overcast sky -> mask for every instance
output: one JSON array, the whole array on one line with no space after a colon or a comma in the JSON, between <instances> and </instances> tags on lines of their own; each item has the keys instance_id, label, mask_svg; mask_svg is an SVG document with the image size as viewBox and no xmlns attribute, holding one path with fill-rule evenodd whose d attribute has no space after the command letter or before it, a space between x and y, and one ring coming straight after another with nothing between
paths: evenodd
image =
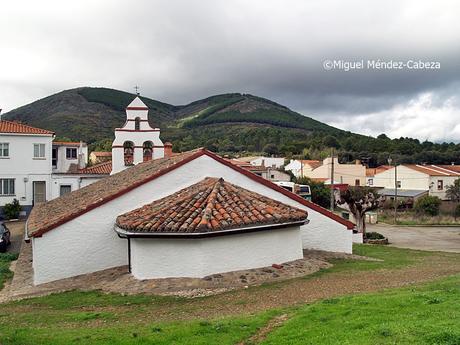
<instances>
[{"instance_id":1,"label":"overcast sky","mask_svg":"<svg viewBox=\"0 0 460 345\"><path fill-rule=\"evenodd\" d=\"M26 1L16 0L1 3L0 38L0 107L7 111L62 90L82 86L103 86L132 92L135 85L140 85L142 95L173 104L184 104L210 95L229 92L249 93L268 98L321 121L350 131L373 135L385 133L391 137L408 136L437 141L460 141L460 3L456 1L342 1L198 0L134 1L99 0L59 1ZM440 69L379 69L367 68L367 61L438 61ZM339 68L326 70L323 66L325 60L350 62L363 60L365 68L347 71Z\"/></svg>"}]
</instances>

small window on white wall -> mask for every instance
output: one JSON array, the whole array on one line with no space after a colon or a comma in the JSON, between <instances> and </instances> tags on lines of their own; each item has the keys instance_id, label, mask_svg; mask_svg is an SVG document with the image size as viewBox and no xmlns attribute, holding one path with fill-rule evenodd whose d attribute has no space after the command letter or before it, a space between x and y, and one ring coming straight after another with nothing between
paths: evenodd
<instances>
[{"instance_id":1,"label":"small window on white wall","mask_svg":"<svg viewBox=\"0 0 460 345\"><path fill-rule=\"evenodd\" d=\"M0 179L0 195L5 196L15 195L15 179L9 178L5 178L7 179Z\"/></svg>"},{"instance_id":2,"label":"small window on white wall","mask_svg":"<svg viewBox=\"0 0 460 345\"><path fill-rule=\"evenodd\" d=\"M77 159L77 149L75 148L67 148L66 151L66 158L69 159Z\"/></svg>"},{"instance_id":3,"label":"small window on white wall","mask_svg":"<svg viewBox=\"0 0 460 345\"><path fill-rule=\"evenodd\" d=\"M368 185L371 186L373 186L373 180L371 177L368 181Z\"/></svg>"},{"instance_id":4,"label":"small window on white wall","mask_svg":"<svg viewBox=\"0 0 460 345\"><path fill-rule=\"evenodd\" d=\"M62 196L71 192L71 185L60 185L60 196Z\"/></svg>"},{"instance_id":5,"label":"small window on white wall","mask_svg":"<svg viewBox=\"0 0 460 345\"><path fill-rule=\"evenodd\" d=\"M9 156L9 143L0 143L0 158L8 158Z\"/></svg>"},{"instance_id":6,"label":"small window on white wall","mask_svg":"<svg viewBox=\"0 0 460 345\"><path fill-rule=\"evenodd\" d=\"M443 180L438 180L437 183L437 189L439 190L443 190L444 186L443 184Z\"/></svg>"},{"instance_id":7,"label":"small window on white wall","mask_svg":"<svg viewBox=\"0 0 460 345\"><path fill-rule=\"evenodd\" d=\"M45 144L34 144L34 158L45 158Z\"/></svg>"}]
</instances>

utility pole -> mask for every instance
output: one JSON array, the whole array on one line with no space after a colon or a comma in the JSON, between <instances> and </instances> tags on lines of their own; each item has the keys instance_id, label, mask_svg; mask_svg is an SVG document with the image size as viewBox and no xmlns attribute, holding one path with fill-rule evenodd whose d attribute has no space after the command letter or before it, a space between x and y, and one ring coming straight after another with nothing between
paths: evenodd
<instances>
[{"instance_id":1,"label":"utility pole","mask_svg":"<svg viewBox=\"0 0 460 345\"><path fill-rule=\"evenodd\" d=\"M398 187L397 178L397 164L395 159L394 170L394 222L395 226L397 223L397 209L398 205L397 201L398 195L397 191ZM391 167L393 161L391 157L389 157L388 159L388 163Z\"/></svg>"},{"instance_id":2,"label":"utility pole","mask_svg":"<svg viewBox=\"0 0 460 345\"><path fill-rule=\"evenodd\" d=\"M395 192L394 199L395 203L394 208L394 223L396 226L397 222L397 214L398 202L397 197L398 199L398 195L397 188L398 190L397 175L397 164L395 160L395 167L394 165L395 173Z\"/></svg>"},{"instance_id":3,"label":"utility pole","mask_svg":"<svg viewBox=\"0 0 460 345\"><path fill-rule=\"evenodd\" d=\"M334 211L334 207L335 203L334 198L334 150L335 149L331 148L331 182L330 189L331 187L330 196L330 208L332 212Z\"/></svg>"}]
</instances>

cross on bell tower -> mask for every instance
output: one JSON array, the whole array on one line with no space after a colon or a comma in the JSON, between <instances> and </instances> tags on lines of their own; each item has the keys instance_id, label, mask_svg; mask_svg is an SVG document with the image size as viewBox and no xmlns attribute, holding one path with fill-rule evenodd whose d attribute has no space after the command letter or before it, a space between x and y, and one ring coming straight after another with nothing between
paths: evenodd
<instances>
[{"instance_id":1,"label":"cross on bell tower","mask_svg":"<svg viewBox=\"0 0 460 345\"><path fill-rule=\"evenodd\" d=\"M139 91L140 87L136 85L134 88L137 96L141 95L140 94Z\"/></svg>"}]
</instances>

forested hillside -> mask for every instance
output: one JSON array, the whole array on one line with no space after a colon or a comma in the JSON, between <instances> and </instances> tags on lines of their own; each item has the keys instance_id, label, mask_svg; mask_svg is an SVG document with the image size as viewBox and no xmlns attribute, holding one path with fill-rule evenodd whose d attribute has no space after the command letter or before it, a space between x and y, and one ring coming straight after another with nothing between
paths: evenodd
<instances>
[{"instance_id":1,"label":"forested hillside","mask_svg":"<svg viewBox=\"0 0 460 345\"><path fill-rule=\"evenodd\" d=\"M286 107L266 99L247 94L229 93L210 97L180 106L167 104L145 97L140 97L150 108L149 117L151 125L162 128L161 136L163 140L173 142L175 151L182 151L203 146L220 153L234 155L262 153L319 159L327 156L334 147L342 161L365 160L372 166L385 163L390 155L399 162L445 164L453 162L460 164L460 144L420 142L416 139L406 138L390 139L383 134L375 138L356 134L338 129L293 111ZM91 148L100 150L109 149L112 141L114 128L122 126L125 119L125 108L133 98L133 94L113 89L85 87L63 91L14 110L4 115L5 119L16 120L38 127L54 130L58 137L73 140L83 140L91 144Z\"/></svg>"}]
</instances>

